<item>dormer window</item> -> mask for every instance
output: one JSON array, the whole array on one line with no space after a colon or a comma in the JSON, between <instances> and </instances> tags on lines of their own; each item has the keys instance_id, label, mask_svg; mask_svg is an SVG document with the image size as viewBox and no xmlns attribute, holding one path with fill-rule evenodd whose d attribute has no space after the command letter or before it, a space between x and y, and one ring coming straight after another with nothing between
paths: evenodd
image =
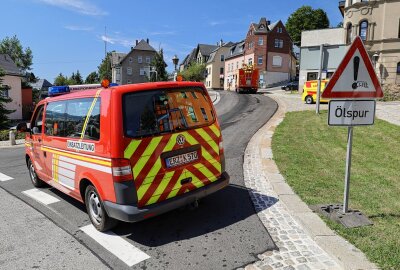
<instances>
[{"instance_id":1,"label":"dormer window","mask_svg":"<svg viewBox=\"0 0 400 270\"><path fill-rule=\"evenodd\" d=\"M262 23L259 27L259 29L265 29L265 27Z\"/></svg>"}]
</instances>

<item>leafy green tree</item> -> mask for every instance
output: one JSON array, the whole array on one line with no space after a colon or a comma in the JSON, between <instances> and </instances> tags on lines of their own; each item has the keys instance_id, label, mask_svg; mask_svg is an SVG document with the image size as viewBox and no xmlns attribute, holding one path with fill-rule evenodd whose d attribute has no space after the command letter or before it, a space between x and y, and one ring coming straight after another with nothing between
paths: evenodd
<instances>
[{"instance_id":1,"label":"leafy green tree","mask_svg":"<svg viewBox=\"0 0 400 270\"><path fill-rule=\"evenodd\" d=\"M285 26L295 45L301 46L301 32L307 30L311 30L329 28L330 23L327 15L325 11L321 9L314 9L310 6L302 6L289 16Z\"/></svg>"},{"instance_id":2,"label":"leafy green tree","mask_svg":"<svg viewBox=\"0 0 400 270\"><path fill-rule=\"evenodd\" d=\"M31 49L28 47L24 49L16 35L15 34L12 38L8 37L7 37L0 41L0 53L3 54L8 54L14 62L21 70L24 73L31 69L32 61L33 58Z\"/></svg>"},{"instance_id":3,"label":"leafy green tree","mask_svg":"<svg viewBox=\"0 0 400 270\"><path fill-rule=\"evenodd\" d=\"M152 72L150 77L150 81L167 81L168 79L168 74L166 70L167 65L164 60L163 51L163 49L160 49L160 51L156 53L151 65L155 70L157 72Z\"/></svg>"},{"instance_id":4,"label":"leafy green tree","mask_svg":"<svg viewBox=\"0 0 400 270\"><path fill-rule=\"evenodd\" d=\"M12 102L12 100L6 93L9 89L9 87L4 85L3 84L3 77L5 74L4 69L3 71L0 67L0 129L3 129L7 128L9 123L9 119L8 115L14 112L16 110L9 110L5 108L6 103L8 103Z\"/></svg>"},{"instance_id":5,"label":"leafy green tree","mask_svg":"<svg viewBox=\"0 0 400 270\"><path fill-rule=\"evenodd\" d=\"M68 85L69 81L69 79L61 73L55 78L53 85L58 86Z\"/></svg>"},{"instance_id":6,"label":"leafy green tree","mask_svg":"<svg viewBox=\"0 0 400 270\"><path fill-rule=\"evenodd\" d=\"M190 81L198 81L196 82L204 81L205 77L206 69L205 64L192 63L187 69L186 69L179 74L185 79L183 80Z\"/></svg>"},{"instance_id":7,"label":"leafy green tree","mask_svg":"<svg viewBox=\"0 0 400 270\"><path fill-rule=\"evenodd\" d=\"M107 79L108 79L110 82L112 78L111 69L111 56L112 58L111 52L108 52L106 56L98 67L98 72L100 80Z\"/></svg>"},{"instance_id":8,"label":"leafy green tree","mask_svg":"<svg viewBox=\"0 0 400 270\"><path fill-rule=\"evenodd\" d=\"M78 69L77 72L71 76L71 81L74 81L74 84L83 84L83 79Z\"/></svg>"},{"instance_id":9,"label":"leafy green tree","mask_svg":"<svg viewBox=\"0 0 400 270\"><path fill-rule=\"evenodd\" d=\"M100 81L98 74L96 71L91 72L86 78L85 81L86 84L92 84L99 83Z\"/></svg>"}]
</instances>

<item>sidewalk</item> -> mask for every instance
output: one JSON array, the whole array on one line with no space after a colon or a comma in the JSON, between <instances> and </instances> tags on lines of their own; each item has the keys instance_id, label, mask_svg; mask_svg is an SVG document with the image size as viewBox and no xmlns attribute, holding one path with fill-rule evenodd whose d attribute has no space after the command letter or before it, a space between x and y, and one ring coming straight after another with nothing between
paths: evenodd
<instances>
[{"instance_id":1,"label":"sidewalk","mask_svg":"<svg viewBox=\"0 0 400 270\"><path fill-rule=\"evenodd\" d=\"M283 269L287 270L296 269L378 269L378 267L369 261L362 252L327 227L317 214L313 213L303 201L296 195L280 173L274 161L271 146L272 137L275 129L283 119L287 111L315 110L315 106L303 104L298 94L291 94L277 89L268 92L268 96L278 102L279 109L271 120L255 134L247 147L245 154L244 166L245 184L251 190L250 195L255 205L258 215L280 250L266 252L258 256L260 260L245 267L246 270L273 269ZM327 109L327 105L323 104L320 109ZM262 198L269 198L264 202Z\"/></svg>"}]
</instances>

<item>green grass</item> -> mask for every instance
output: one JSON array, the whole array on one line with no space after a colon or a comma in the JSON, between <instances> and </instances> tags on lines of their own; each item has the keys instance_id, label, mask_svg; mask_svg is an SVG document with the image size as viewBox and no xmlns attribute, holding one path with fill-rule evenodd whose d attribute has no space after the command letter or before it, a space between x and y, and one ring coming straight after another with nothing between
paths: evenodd
<instances>
[{"instance_id":1,"label":"green grass","mask_svg":"<svg viewBox=\"0 0 400 270\"><path fill-rule=\"evenodd\" d=\"M329 226L365 253L369 259L384 269L400 269L400 127L377 119L374 126L360 127L355 127L353 131L353 145L349 207L360 210L375 224L367 227L348 229L331 221L325 220ZM284 120L275 131L272 144L274 158L280 171L297 194L309 205L333 203L342 203L343 199L347 138L347 127L328 127L327 122L327 111L322 111L321 115L317 116L314 111L287 113Z\"/></svg>"}]
</instances>

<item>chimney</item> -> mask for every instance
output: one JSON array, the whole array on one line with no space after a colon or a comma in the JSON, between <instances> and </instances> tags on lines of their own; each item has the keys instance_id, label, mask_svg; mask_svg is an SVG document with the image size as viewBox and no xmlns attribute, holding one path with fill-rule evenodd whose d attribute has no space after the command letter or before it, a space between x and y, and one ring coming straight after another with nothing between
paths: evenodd
<instances>
[{"instance_id":1,"label":"chimney","mask_svg":"<svg viewBox=\"0 0 400 270\"><path fill-rule=\"evenodd\" d=\"M147 37L146 41L149 45L149 39Z\"/></svg>"},{"instance_id":2,"label":"chimney","mask_svg":"<svg viewBox=\"0 0 400 270\"><path fill-rule=\"evenodd\" d=\"M271 22L269 19L267 22L267 26L268 26L272 23Z\"/></svg>"},{"instance_id":3,"label":"chimney","mask_svg":"<svg viewBox=\"0 0 400 270\"><path fill-rule=\"evenodd\" d=\"M137 39L136 41L136 45L138 45L139 41Z\"/></svg>"}]
</instances>

